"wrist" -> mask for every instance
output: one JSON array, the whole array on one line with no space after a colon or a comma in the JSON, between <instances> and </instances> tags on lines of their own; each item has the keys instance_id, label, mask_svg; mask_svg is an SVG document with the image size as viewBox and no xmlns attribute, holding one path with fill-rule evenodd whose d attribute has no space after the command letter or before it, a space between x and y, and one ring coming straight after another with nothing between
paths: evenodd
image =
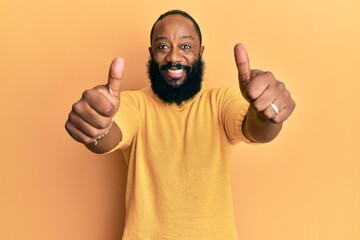
<instances>
[{"instance_id":1,"label":"wrist","mask_svg":"<svg viewBox=\"0 0 360 240\"><path fill-rule=\"evenodd\" d=\"M90 143L85 145L88 149L95 153L99 153L100 154L108 152L118 145L118 144L121 140L122 136L120 129L117 125L117 124L113 122L110 126L111 127L107 130L101 135L97 137L94 141Z\"/></svg>"},{"instance_id":2,"label":"wrist","mask_svg":"<svg viewBox=\"0 0 360 240\"><path fill-rule=\"evenodd\" d=\"M114 122L113 118L112 121L110 125L106 131L102 134L98 136L98 137L94 139L93 143L96 147L97 146L99 141L105 137L109 132Z\"/></svg>"}]
</instances>

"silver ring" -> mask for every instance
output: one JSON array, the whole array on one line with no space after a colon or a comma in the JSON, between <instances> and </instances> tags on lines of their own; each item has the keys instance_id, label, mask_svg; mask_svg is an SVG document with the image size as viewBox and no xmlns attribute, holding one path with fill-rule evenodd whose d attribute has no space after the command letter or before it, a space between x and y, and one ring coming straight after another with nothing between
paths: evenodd
<instances>
[{"instance_id":1,"label":"silver ring","mask_svg":"<svg viewBox=\"0 0 360 240\"><path fill-rule=\"evenodd\" d=\"M271 103L271 106L273 110L274 110L276 114L279 114L279 110L277 106L273 103Z\"/></svg>"}]
</instances>

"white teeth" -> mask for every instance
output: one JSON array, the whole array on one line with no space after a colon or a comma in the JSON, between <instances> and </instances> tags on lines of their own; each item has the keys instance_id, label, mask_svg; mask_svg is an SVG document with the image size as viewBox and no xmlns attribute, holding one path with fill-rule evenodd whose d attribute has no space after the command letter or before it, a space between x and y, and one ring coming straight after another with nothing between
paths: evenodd
<instances>
[{"instance_id":1,"label":"white teeth","mask_svg":"<svg viewBox=\"0 0 360 240\"><path fill-rule=\"evenodd\" d=\"M174 74L180 74L183 70L184 69L171 70L170 68L168 71Z\"/></svg>"}]
</instances>

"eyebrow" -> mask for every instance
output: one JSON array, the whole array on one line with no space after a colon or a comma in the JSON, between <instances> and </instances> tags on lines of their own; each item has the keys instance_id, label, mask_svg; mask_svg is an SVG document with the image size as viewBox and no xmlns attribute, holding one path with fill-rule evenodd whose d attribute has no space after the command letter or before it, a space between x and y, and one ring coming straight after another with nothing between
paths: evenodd
<instances>
[{"instance_id":1,"label":"eyebrow","mask_svg":"<svg viewBox=\"0 0 360 240\"><path fill-rule=\"evenodd\" d=\"M194 40L194 37L191 35L186 35L179 37L182 39L189 39ZM155 37L154 41L157 42L157 41L167 39L167 37L163 36L157 36L159 37Z\"/></svg>"}]
</instances>

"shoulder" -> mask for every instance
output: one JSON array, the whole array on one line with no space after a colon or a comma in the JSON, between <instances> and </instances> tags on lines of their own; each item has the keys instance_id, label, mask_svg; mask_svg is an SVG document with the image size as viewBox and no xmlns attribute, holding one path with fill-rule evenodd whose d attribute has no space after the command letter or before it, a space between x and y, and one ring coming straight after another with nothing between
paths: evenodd
<instances>
[{"instance_id":1,"label":"shoulder","mask_svg":"<svg viewBox=\"0 0 360 240\"><path fill-rule=\"evenodd\" d=\"M144 97L144 95L146 95L149 91L150 87L144 87L144 88L137 90L127 90L121 91L121 96L127 97L136 98Z\"/></svg>"},{"instance_id":2,"label":"shoulder","mask_svg":"<svg viewBox=\"0 0 360 240\"><path fill-rule=\"evenodd\" d=\"M140 102L146 101L146 99L151 98L152 98L151 93L151 89L150 87L146 87L138 90L128 90L122 91L120 95L122 103L123 101L135 104L137 104Z\"/></svg>"},{"instance_id":3,"label":"shoulder","mask_svg":"<svg viewBox=\"0 0 360 240\"><path fill-rule=\"evenodd\" d=\"M230 98L242 98L242 96L239 88L237 87L223 87L219 88L214 88L206 89L204 92L203 96L204 96L217 99L218 100L224 100Z\"/></svg>"}]
</instances>

